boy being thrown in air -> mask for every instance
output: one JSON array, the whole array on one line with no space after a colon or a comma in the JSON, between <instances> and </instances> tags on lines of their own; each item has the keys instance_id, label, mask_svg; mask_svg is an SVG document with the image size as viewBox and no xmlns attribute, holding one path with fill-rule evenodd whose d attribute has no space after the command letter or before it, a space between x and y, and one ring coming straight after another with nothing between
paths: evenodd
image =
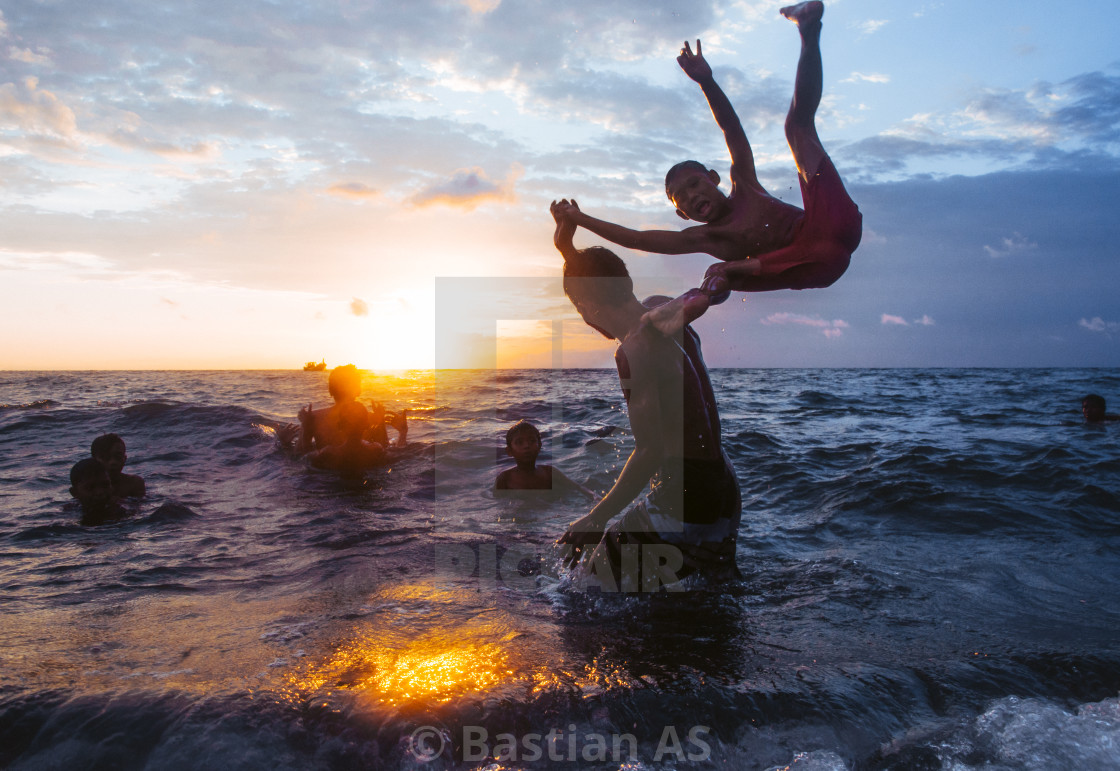
<instances>
[{"instance_id":1,"label":"boy being thrown in air","mask_svg":"<svg viewBox=\"0 0 1120 771\"><path fill-rule=\"evenodd\" d=\"M581 213L575 201L559 201L556 214L610 241L629 248L664 254L706 253L724 262L709 267L701 287L651 311L647 318L662 332L674 334L712 305L725 302L730 292L830 287L845 271L862 236L862 218L822 145L815 129L815 114L821 98L823 77L819 40L824 5L816 0L781 9L781 13L797 25L802 40L793 97L785 123L786 136L798 169L805 211L772 197L757 179L752 151L738 117L704 59L699 39L694 53L687 41L677 61L687 75L700 85L725 137L731 157L731 193L727 196L719 189L720 175L697 161L685 161L672 167L666 177L666 192L680 217L702 223L682 231L634 230Z\"/></svg>"}]
</instances>

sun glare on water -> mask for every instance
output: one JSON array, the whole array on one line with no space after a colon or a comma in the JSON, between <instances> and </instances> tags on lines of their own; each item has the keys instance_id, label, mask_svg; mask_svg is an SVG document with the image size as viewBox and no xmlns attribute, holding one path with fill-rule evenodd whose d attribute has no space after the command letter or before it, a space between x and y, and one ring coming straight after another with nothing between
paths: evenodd
<instances>
[{"instance_id":1,"label":"sun glare on water","mask_svg":"<svg viewBox=\"0 0 1120 771\"><path fill-rule=\"evenodd\" d=\"M292 685L299 691L308 692L331 686L361 694L387 705L398 705L419 700L446 703L455 697L488 691L515 676L508 653L495 643L473 643L457 644L450 640L418 641L402 649L386 649L382 642L367 638L360 638L341 647L327 660L293 681Z\"/></svg>"}]
</instances>

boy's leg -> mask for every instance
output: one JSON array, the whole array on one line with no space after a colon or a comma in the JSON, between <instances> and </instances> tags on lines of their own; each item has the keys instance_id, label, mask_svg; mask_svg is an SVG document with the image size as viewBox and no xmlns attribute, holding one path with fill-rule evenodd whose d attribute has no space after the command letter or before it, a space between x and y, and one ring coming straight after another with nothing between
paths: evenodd
<instances>
[{"instance_id":1,"label":"boy's leg","mask_svg":"<svg viewBox=\"0 0 1120 771\"><path fill-rule=\"evenodd\" d=\"M782 15L797 24L801 39L801 49L796 76L794 93L785 123L786 136L801 177L806 182L816 174L822 160L827 157L815 128L815 115L821 99L823 86L823 71L819 42L824 4L816 0L780 9Z\"/></svg>"}]
</instances>

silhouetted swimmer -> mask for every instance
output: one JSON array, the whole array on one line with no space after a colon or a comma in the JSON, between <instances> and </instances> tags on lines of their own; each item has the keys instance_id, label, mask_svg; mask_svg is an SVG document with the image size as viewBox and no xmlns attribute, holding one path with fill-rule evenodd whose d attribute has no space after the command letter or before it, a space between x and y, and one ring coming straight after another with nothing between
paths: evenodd
<instances>
[{"instance_id":1,"label":"silhouetted swimmer","mask_svg":"<svg viewBox=\"0 0 1120 771\"><path fill-rule=\"evenodd\" d=\"M86 458L79 461L71 468L69 493L81 506L83 523L89 524L121 517L125 513L114 490L109 471L103 463L93 458Z\"/></svg>"},{"instance_id":2,"label":"silhouetted swimmer","mask_svg":"<svg viewBox=\"0 0 1120 771\"><path fill-rule=\"evenodd\" d=\"M146 486L144 481L140 476L122 473L123 468L127 460L126 446L124 440L114 432L97 437L91 444L91 454L93 458L101 462L108 471L114 494L120 497L143 497L146 492Z\"/></svg>"},{"instance_id":3,"label":"silhouetted swimmer","mask_svg":"<svg viewBox=\"0 0 1120 771\"><path fill-rule=\"evenodd\" d=\"M572 490L577 491L591 498L595 497L593 492L582 485L567 477L564 473L550 465L535 465L542 448L541 436L538 428L523 419L506 431L506 450L516 463L514 467L501 472L496 479L494 486L495 490Z\"/></svg>"},{"instance_id":4,"label":"silhouetted swimmer","mask_svg":"<svg viewBox=\"0 0 1120 771\"><path fill-rule=\"evenodd\" d=\"M316 410L311 403L299 411L300 430L298 434L297 449L301 454L344 442L346 437L339 433L340 413L343 409L355 404L365 413L363 419L363 432L372 422L365 407L356 402L361 393L361 372L352 364L335 367L331 372L328 379L328 391L336 403L333 406ZM348 418L352 421L360 418L355 410Z\"/></svg>"},{"instance_id":5,"label":"silhouetted swimmer","mask_svg":"<svg viewBox=\"0 0 1120 771\"><path fill-rule=\"evenodd\" d=\"M738 480L721 447L721 426L714 396L696 333L686 325L677 336L667 336L654 329L643 317L656 300L638 302L624 262L602 246L576 250L571 241L576 227L557 205L552 207L557 224L554 242L564 257L564 290L586 324L620 343L614 357L625 397L635 446L615 484L590 513L571 524L558 542L572 547L566 562L574 566L590 551L583 577L597 580L604 590L654 590L700 570L724 577L735 576L735 545L741 510ZM645 491L645 495L607 530L608 523Z\"/></svg>"},{"instance_id":6,"label":"silhouetted swimmer","mask_svg":"<svg viewBox=\"0 0 1120 771\"><path fill-rule=\"evenodd\" d=\"M308 457L310 465L315 468L332 470L347 474L356 474L388 463L388 454L385 447L379 443L364 441L363 436L367 427L368 413L363 405L354 402L340 406L335 414L338 422L334 429L335 435L343 437L342 441L334 443L313 451Z\"/></svg>"},{"instance_id":7,"label":"silhouetted swimmer","mask_svg":"<svg viewBox=\"0 0 1120 771\"><path fill-rule=\"evenodd\" d=\"M311 403L298 412L299 426L288 424L277 429L277 437L283 447L300 455L345 443L349 437L341 428L344 411L349 411L345 421L352 427L357 421L362 424L363 438L384 448L390 446L385 425L391 426L399 433L394 445L402 448L407 442L408 424L405 410L388 415L380 403L374 403L372 414L357 400L361 393L361 373L353 364L336 367L328 377L328 390L335 402L331 407L315 409Z\"/></svg>"},{"instance_id":8,"label":"silhouetted swimmer","mask_svg":"<svg viewBox=\"0 0 1120 771\"><path fill-rule=\"evenodd\" d=\"M1120 421L1120 415L1110 414L1106 413L1106 401L1103 397L1096 394L1087 394L1082 401L1082 412L1085 423L1096 423L1116 421Z\"/></svg>"},{"instance_id":9,"label":"silhouetted swimmer","mask_svg":"<svg viewBox=\"0 0 1120 771\"><path fill-rule=\"evenodd\" d=\"M720 191L720 174L697 161L684 161L670 168L665 181L667 195L681 218L702 223L681 231L650 230L638 231L592 217L580 211L575 201L559 201L559 213L601 237L628 248L663 254L706 253L724 262L709 267L701 287L649 311L649 319L666 335L680 330L714 304L726 301L730 291L763 291L828 287L844 274L862 237L862 218L820 141L814 119L822 95L823 75L819 42L824 4L813 1L783 8L780 12L799 27L801 46L793 97L785 122L786 136L799 172L804 211L771 196L758 181L752 151L744 130L727 96L715 81L698 39L694 53L686 41L677 60L685 74L701 86L731 155L731 194Z\"/></svg>"}]
</instances>

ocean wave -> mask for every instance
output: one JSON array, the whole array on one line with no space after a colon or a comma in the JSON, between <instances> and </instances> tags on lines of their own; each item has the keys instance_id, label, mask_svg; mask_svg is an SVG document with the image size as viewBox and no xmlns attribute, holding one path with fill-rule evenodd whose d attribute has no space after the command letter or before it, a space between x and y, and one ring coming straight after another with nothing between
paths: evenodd
<instances>
[{"instance_id":1,"label":"ocean wave","mask_svg":"<svg viewBox=\"0 0 1120 771\"><path fill-rule=\"evenodd\" d=\"M60 402L55 401L51 399L41 399L23 404L0 404L0 411L9 410L21 410L44 409L48 409L53 407L60 406Z\"/></svg>"}]
</instances>

